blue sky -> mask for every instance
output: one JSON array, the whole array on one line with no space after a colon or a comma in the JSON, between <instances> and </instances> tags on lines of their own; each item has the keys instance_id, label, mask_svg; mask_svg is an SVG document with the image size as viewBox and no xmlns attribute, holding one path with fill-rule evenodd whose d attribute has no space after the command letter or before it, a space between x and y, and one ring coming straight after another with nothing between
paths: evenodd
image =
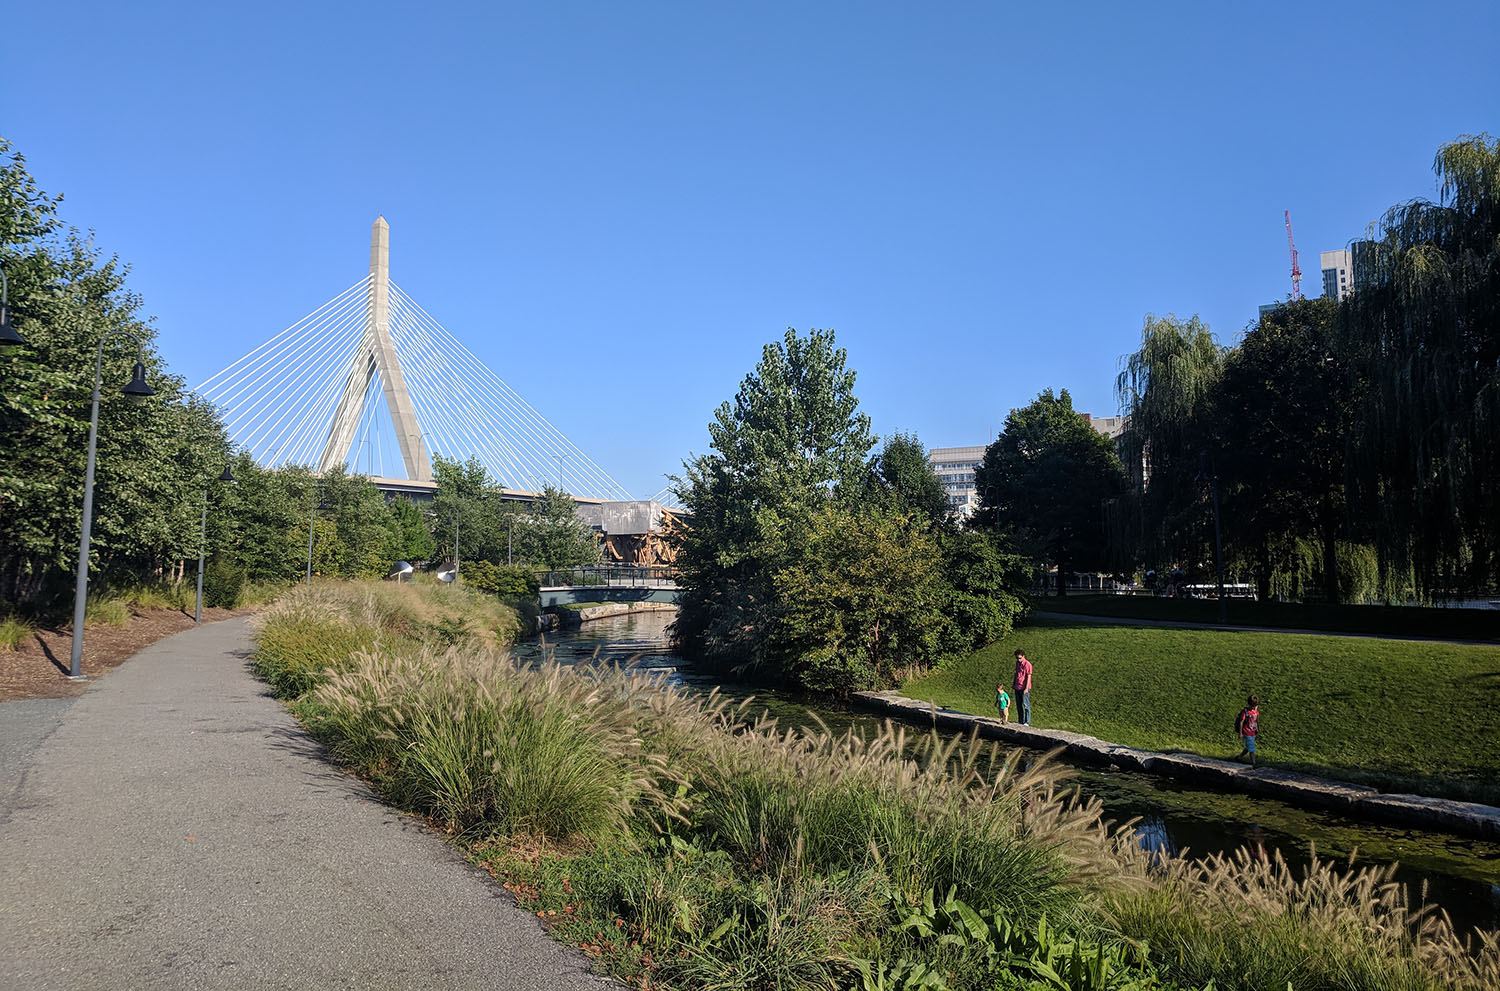
<instances>
[{"instance_id":1,"label":"blue sky","mask_svg":"<svg viewBox=\"0 0 1500 991\"><path fill-rule=\"evenodd\" d=\"M1118 358L1136 347L1144 313L1199 314L1227 341L1290 287L1282 210L1291 209L1308 295L1319 294L1318 250L1341 247L1396 201L1436 194L1430 165L1438 145L1463 133L1500 130L1500 4L897 4L892 3L160 4L11 4L1 19L0 125L44 188L65 194L64 216L130 264L170 365L194 385L294 322L366 273L370 222L380 213L392 224L392 278L633 493L650 495L689 452L706 449L709 417L786 326L836 328L878 432L914 431L931 447L986 442L1007 413L1045 388L1069 388L1079 409L1112 415Z\"/></svg>"}]
</instances>

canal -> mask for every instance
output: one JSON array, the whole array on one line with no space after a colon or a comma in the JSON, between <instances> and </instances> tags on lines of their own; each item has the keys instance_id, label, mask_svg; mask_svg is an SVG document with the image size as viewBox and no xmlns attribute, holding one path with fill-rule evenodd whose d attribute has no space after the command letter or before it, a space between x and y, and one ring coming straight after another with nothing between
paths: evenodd
<instances>
[{"instance_id":1,"label":"canal","mask_svg":"<svg viewBox=\"0 0 1500 991\"><path fill-rule=\"evenodd\" d=\"M1398 863L1398 878L1411 886L1414 899L1424 885L1428 900L1447 911L1461 932L1470 927L1500 928L1500 843L1478 841L1425 830L1358 821L1328 812L1298 808L1278 801L1195 788L1150 775L1078 766L1072 779L1083 794L1099 798L1109 818L1117 822L1140 819L1135 828L1140 842L1148 847L1198 855L1229 852L1244 846L1279 852L1290 864L1305 864L1315 851L1320 858L1344 860L1354 853L1362 863ZM550 651L563 663L617 663L662 670L671 680L706 691L716 685L729 697L751 696L784 725L811 723L810 712L836 733L851 727L873 733L881 718L839 704L728 685L697 675L671 649L666 630L675 614L660 611L608 618L517 645L517 654L538 659Z\"/></svg>"}]
</instances>

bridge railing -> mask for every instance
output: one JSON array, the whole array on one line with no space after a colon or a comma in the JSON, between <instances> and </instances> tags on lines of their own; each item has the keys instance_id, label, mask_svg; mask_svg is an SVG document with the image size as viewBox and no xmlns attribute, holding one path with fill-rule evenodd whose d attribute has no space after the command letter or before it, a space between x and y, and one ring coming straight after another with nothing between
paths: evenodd
<instances>
[{"instance_id":1,"label":"bridge railing","mask_svg":"<svg viewBox=\"0 0 1500 991\"><path fill-rule=\"evenodd\" d=\"M540 570L535 572L542 588L571 587L676 587L676 568L667 566L598 565L552 570Z\"/></svg>"}]
</instances>

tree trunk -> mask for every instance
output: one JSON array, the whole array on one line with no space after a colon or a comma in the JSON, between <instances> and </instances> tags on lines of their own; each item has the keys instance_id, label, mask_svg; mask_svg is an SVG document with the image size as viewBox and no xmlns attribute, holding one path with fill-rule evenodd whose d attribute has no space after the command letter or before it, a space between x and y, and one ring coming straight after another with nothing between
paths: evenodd
<instances>
[{"instance_id":1,"label":"tree trunk","mask_svg":"<svg viewBox=\"0 0 1500 991\"><path fill-rule=\"evenodd\" d=\"M1255 578L1256 582L1257 601L1264 602L1270 600L1272 566L1269 542L1263 542L1258 550Z\"/></svg>"},{"instance_id":2,"label":"tree trunk","mask_svg":"<svg viewBox=\"0 0 1500 991\"><path fill-rule=\"evenodd\" d=\"M1065 597L1067 594L1067 589L1066 572L1063 563L1059 560L1057 567L1056 589L1059 597Z\"/></svg>"},{"instance_id":3,"label":"tree trunk","mask_svg":"<svg viewBox=\"0 0 1500 991\"><path fill-rule=\"evenodd\" d=\"M1323 562L1325 593L1326 601L1335 605L1340 602L1338 579L1337 554L1335 528L1331 519L1331 513L1325 505L1322 526Z\"/></svg>"}]
</instances>

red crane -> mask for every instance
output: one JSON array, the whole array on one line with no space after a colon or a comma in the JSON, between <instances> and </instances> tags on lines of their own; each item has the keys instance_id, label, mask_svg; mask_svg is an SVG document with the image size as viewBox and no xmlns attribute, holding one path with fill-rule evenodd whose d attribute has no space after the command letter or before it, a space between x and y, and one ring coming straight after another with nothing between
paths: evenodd
<instances>
[{"instance_id":1,"label":"red crane","mask_svg":"<svg viewBox=\"0 0 1500 991\"><path fill-rule=\"evenodd\" d=\"M1291 297L1293 301L1302 299L1300 284L1302 273L1299 266L1298 253L1294 243L1289 211L1284 211L1286 231L1291 263L1291 273L1293 288Z\"/></svg>"}]
</instances>

